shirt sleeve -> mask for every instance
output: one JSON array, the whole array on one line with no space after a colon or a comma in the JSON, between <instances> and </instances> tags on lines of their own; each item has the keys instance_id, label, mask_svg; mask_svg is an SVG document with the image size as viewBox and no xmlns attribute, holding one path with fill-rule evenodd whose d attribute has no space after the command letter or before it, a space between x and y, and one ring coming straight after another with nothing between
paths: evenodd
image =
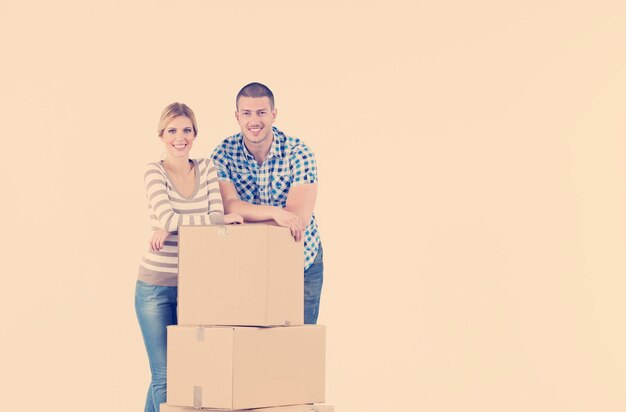
<instances>
[{"instance_id":1,"label":"shirt sleeve","mask_svg":"<svg viewBox=\"0 0 626 412\"><path fill-rule=\"evenodd\" d=\"M229 163L229 156L224 152L223 144L216 147L213 152L210 158L214 164L216 168L216 173L218 180L223 181L232 181L232 177L228 167Z\"/></svg>"},{"instance_id":2,"label":"shirt sleeve","mask_svg":"<svg viewBox=\"0 0 626 412\"><path fill-rule=\"evenodd\" d=\"M294 147L290 160L290 166L292 178L291 186L296 186L301 184L314 183L318 182L317 171L317 167L315 157L309 147L302 143L300 143Z\"/></svg>"},{"instance_id":3,"label":"shirt sleeve","mask_svg":"<svg viewBox=\"0 0 626 412\"><path fill-rule=\"evenodd\" d=\"M208 224L207 220L211 221L211 217L207 218L207 214L203 213L182 214L176 213L173 209L167 196L165 176L156 164L152 163L147 166L144 176L144 183L149 204L159 228L171 233L176 232L181 225L199 225Z\"/></svg>"},{"instance_id":4,"label":"shirt sleeve","mask_svg":"<svg viewBox=\"0 0 626 412\"><path fill-rule=\"evenodd\" d=\"M207 184L209 212L208 212L211 225L212 224L224 224L224 211L218 179L218 169L212 160L208 158Z\"/></svg>"}]
</instances>

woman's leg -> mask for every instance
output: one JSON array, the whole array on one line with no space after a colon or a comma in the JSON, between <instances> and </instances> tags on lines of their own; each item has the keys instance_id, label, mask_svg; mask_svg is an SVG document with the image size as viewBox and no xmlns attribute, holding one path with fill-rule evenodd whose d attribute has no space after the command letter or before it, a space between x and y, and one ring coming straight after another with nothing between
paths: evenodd
<instances>
[{"instance_id":1,"label":"woman's leg","mask_svg":"<svg viewBox=\"0 0 626 412\"><path fill-rule=\"evenodd\" d=\"M137 316L147 352L152 376L146 401L145 412L159 412L159 405L166 401L166 373L167 335L166 326L177 324L177 287L151 285L138 280L136 285L135 306Z\"/></svg>"}]
</instances>

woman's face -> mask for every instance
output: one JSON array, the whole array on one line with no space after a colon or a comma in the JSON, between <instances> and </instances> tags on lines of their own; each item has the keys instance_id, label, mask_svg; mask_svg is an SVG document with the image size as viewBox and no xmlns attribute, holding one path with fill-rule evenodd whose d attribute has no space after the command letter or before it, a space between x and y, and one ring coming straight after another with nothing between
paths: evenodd
<instances>
[{"instance_id":1,"label":"woman's face","mask_svg":"<svg viewBox=\"0 0 626 412\"><path fill-rule=\"evenodd\" d=\"M177 116L168 123L165 128L161 137L163 142L164 142L166 151L169 156L177 158L183 157L187 157L192 146L194 138L195 138L192 121L188 118L184 116Z\"/></svg>"}]
</instances>

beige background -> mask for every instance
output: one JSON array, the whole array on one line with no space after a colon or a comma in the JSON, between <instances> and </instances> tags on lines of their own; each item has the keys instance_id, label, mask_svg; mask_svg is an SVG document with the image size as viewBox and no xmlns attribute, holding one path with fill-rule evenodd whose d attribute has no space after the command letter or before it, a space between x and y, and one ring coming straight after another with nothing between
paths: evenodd
<instances>
[{"instance_id":1,"label":"beige background","mask_svg":"<svg viewBox=\"0 0 626 412\"><path fill-rule=\"evenodd\" d=\"M149 235L141 175L144 165L162 155L155 131L160 110L171 101L184 101L197 112L200 134L192 155L205 157L222 138L235 132L234 95L245 82L262 81L276 92L279 128L304 139L315 151L320 169L318 213L325 249L326 278L320 322L328 325L327 400L341 411L622 411L626 409L625 259L626 227L625 97L626 93L626 5L620 1L388 1L300 2L134 1L78 2L63 1L1 2L0 9L2 72L0 87L2 204L1 393L5 410L25 410L47 404L60 411L142 411L148 380L147 360L133 309L134 278Z\"/></svg>"}]
</instances>

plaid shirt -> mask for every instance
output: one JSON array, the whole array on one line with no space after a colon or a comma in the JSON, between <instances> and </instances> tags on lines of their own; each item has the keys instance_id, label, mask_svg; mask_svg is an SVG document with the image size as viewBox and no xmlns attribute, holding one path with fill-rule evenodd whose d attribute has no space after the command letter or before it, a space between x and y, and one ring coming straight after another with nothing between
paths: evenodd
<instances>
[{"instance_id":1,"label":"plaid shirt","mask_svg":"<svg viewBox=\"0 0 626 412\"><path fill-rule=\"evenodd\" d=\"M269 153L263 164L259 166L244 144L242 134L238 133L225 139L221 144L216 147L211 156L218 170L218 179L224 181L230 181L234 184L240 200L258 205L262 204L280 207L285 207L290 187L302 184L317 182L317 168L315 158L312 151L300 139L287 136L277 128L272 127L274 138ZM304 270L308 269L316 257L320 243L320 237L314 212L304 232Z\"/></svg>"}]
</instances>

